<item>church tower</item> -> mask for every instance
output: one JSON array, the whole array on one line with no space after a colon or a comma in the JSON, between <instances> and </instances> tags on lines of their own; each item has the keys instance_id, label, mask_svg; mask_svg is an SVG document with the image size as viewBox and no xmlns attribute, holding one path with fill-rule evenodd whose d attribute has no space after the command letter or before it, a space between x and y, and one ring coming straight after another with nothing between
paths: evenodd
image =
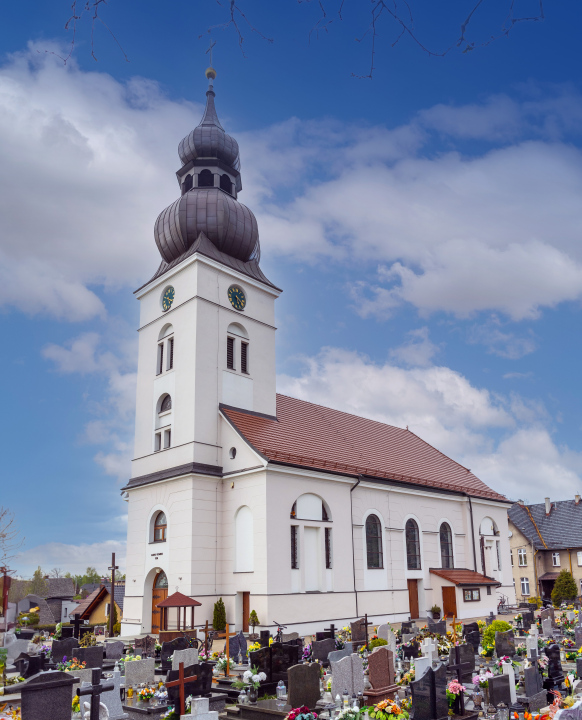
<instances>
[{"instance_id":1,"label":"church tower","mask_svg":"<svg viewBox=\"0 0 582 720\"><path fill-rule=\"evenodd\" d=\"M219 484L223 463L220 406L240 408L271 417L276 415L274 301L281 292L261 272L258 225L253 212L237 200L242 188L238 143L222 128L215 109L214 68L205 71L209 84L205 110L200 124L179 143L180 169L176 172L181 196L159 214L153 234L162 260L152 279L135 293L140 303L139 345L134 456L131 479L124 491L129 508L127 574L128 578L124 626L128 632L156 631L156 611L149 617L157 590L173 593L177 587L185 595L220 593L216 579L209 581L210 567L197 566L197 547L219 543L208 526L219 524Z\"/></svg>"}]
</instances>

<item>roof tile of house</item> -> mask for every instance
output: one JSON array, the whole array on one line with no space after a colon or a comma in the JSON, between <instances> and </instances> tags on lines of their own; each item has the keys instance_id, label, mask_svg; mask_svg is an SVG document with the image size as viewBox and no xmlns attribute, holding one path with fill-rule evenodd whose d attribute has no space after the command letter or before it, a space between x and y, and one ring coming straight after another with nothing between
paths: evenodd
<instances>
[{"instance_id":1,"label":"roof tile of house","mask_svg":"<svg viewBox=\"0 0 582 720\"><path fill-rule=\"evenodd\" d=\"M516 502L508 511L509 520L514 524L533 545L536 550L553 550L582 548L582 501L577 504L574 499L551 502L550 514L546 515L545 503L523 506Z\"/></svg>"},{"instance_id":2,"label":"roof tile of house","mask_svg":"<svg viewBox=\"0 0 582 720\"><path fill-rule=\"evenodd\" d=\"M267 459L276 463L288 464L351 475L365 475L377 478L388 479L449 491L465 492L473 496L508 502L504 496L492 490L469 470L442 453L410 431L315 404L277 394L277 419L226 406L220 406L224 415L252 446Z\"/></svg>"},{"instance_id":3,"label":"roof tile of house","mask_svg":"<svg viewBox=\"0 0 582 720\"><path fill-rule=\"evenodd\" d=\"M502 584L494 579L472 570L459 568L452 569L430 568L430 572L459 586L480 585L500 585Z\"/></svg>"}]
</instances>

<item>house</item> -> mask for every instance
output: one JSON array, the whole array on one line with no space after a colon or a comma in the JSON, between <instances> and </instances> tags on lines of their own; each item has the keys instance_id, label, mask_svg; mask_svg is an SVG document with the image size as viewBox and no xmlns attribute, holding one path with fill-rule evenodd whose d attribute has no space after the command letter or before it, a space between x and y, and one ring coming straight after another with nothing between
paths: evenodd
<instances>
[{"instance_id":1,"label":"house","mask_svg":"<svg viewBox=\"0 0 582 720\"><path fill-rule=\"evenodd\" d=\"M68 578L45 578L45 587L40 594L28 594L17 603L17 613L26 612L35 607L39 607L39 624L44 625L56 624L62 621L63 606L72 607L75 591L73 579ZM19 587L24 591L31 584L27 581L13 579L12 586L17 593Z\"/></svg>"},{"instance_id":2,"label":"house","mask_svg":"<svg viewBox=\"0 0 582 720\"><path fill-rule=\"evenodd\" d=\"M80 602L78 606L74 609L72 614L79 614L81 619L92 625L108 624L111 599L111 585L103 583L96 588L91 594ZM118 623L121 619L124 605L125 587L124 583L114 584L114 599L117 610Z\"/></svg>"},{"instance_id":3,"label":"house","mask_svg":"<svg viewBox=\"0 0 582 720\"><path fill-rule=\"evenodd\" d=\"M571 572L582 596L582 509L581 496L577 494L570 500L553 501L547 496L544 503L528 505L520 501L512 505L508 511L511 559L514 585L517 598L526 601L531 597L538 596L545 600L550 600L554 583L561 570L566 569Z\"/></svg>"},{"instance_id":4,"label":"house","mask_svg":"<svg viewBox=\"0 0 582 720\"><path fill-rule=\"evenodd\" d=\"M207 104L201 123L179 143L178 198L158 216L153 234L162 260L152 278L135 293L140 305L135 443L132 476L121 492L128 504L127 585L121 634L159 632L159 603L167 596L169 587L201 602L198 621L212 620L214 602L223 597L229 622L246 631L251 607L265 624L277 621L302 634L320 629L324 623L344 624L367 613L374 623L422 617L436 603L450 616L468 618L496 611L500 593L515 601L510 564L507 509L511 502L413 432L276 393L275 302L282 291L261 270L258 224L251 210L238 201L242 188L238 143L222 129L215 109L214 68L208 68ZM169 630L178 619L168 614Z\"/></svg>"}]
</instances>

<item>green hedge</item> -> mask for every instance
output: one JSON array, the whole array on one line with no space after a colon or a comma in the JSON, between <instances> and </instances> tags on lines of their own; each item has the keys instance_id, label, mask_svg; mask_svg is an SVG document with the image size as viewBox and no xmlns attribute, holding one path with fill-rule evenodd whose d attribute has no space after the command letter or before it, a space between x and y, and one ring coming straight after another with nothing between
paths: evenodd
<instances>
[{"instance_id":1,"label":"green hedge","mask_svg":"<svg viewBox=\"0 0 582 720\"><path fill-rule=\"evenodd\" d=\"M494 620L490 625L485 628L483 635L483 639L482 646L495 646L495 635L496 631L503 632L511 629L512 627L509 623L501 620Z\"/></svg>"}]
</instances>

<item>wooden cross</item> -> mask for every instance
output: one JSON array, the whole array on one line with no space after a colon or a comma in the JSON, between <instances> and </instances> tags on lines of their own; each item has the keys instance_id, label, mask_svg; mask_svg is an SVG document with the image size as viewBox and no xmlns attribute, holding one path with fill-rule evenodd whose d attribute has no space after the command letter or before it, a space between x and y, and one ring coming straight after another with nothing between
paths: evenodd
<instances>
[{"instance_id":1,"label":"wooden cross","mask_svg":"<svg viewBox=\"0 0 582 720\"><path fill-rule=\"evenodd\" d=\"M205 626L201 631L205 636L204 644L205 652L208 660L208 654L209 650L208 645L208 635L213 632L209 627L208 620L206 620Z\"/></svg>"},{"instance_id":2,"label":"wooden cross","mask_svg":"<svg viewBox=\"0 0 582 720\"><path fill-rule=\"evenodd\" d=\"M100 708L100 696L102 693L114 690L114 682L112 681L100 682L101 672L100 668L94 668L92 671L92 675L91 686L77 689L77 696L81 697L87 695L91 695L90 720L99 720Z\"/></svg>"},{"instance_id":3,"label":"wooden cross","mask_svg":"<svg viewBox=\"0 0 582 720\"><path fill-rule=\"evenodd\" d=\"M456 617L453 617L453 637L455 656L455 664L448 664L448 670L452 671L456 671L458 683L462 685L462 678L463 672L472 669L471 663L461 663L459 646L456 644L457 640L457 635L455 627ZM464 694L461 690L459 694L459 714L464 716Z\"/></svg>"},{"instance_id":4,"label":"wooden cross","mask_svg":"<svg viewBox=\"0 0 582 720\"><path fill-rule=\"evenodd\" d=\"M179 687L180 709L179 716L185 715L185 683L189 682L193 682L197 680L198 676L193 676L186 678L184 676L184 662L179 662L179 675L178 680L167 682L165 684L167 688L178 686Z\"/></svg>"},{"instance_id":5,"label":"wooden cross","mask_svg":"<svg viewBox=\"0 0 582 720\"><path fill-rule=\"evenodd\" d=\"M331 638L334 639L335 637L335 625L332 623L331 623L329 628L324 628L324 632L326 632L330 633Z\"/></svg>"},{"instance_id":6,"label":"wooden cross","mask_svg":"<svg viewBox=\"0 0 582 720\"><path fill-rule=\"evenodd\" d=\"M230 633L229 630L230 627L228 623L226 625L226 631L225 635L226 639L225 651L226 657L225 675L227 678L230 674L229 669L230 656L229 655L229 638L236 635L236 632Z\"/></svg>"},{"instance_id":7,"label":"wooden cross","mask_svg":"<svg viewBox=\"0 0 582 720\"><path fill-rule=\"evenodd\" d=\"M364 618L365 636L365 642L366 650L368 650L368 627L371 623L368 622L368 618L366 613Z\"/></svg>"},{"instance_id":8,"label":"wooden cross","mask_svg":"<svg viewBox=\"0 0 582 720\"><path fill-rule=\"evenodd\" d=\"M208 49L205 53L205 54L209 54L210 65L212 68L212 49L216 44L215 40L213 43L212 38L210 38L210 44Z\"/></svg>"},{"instance_id":9,"label":"wooden cross","mask_svg":"<svg viewBox=\"0 0 582 720\"><path fill-rule=\"evenodd\" d=\"M77 639L79 639L80 633L80 626L84 624L84 621L81 620L79 613L75 613L73 619L71 623L73 626L73 636Z\"/></svg>"},{"instance_id":10,"label":"wooden cross","mask_svg":"<svg viewBox=\"0 0 582 720\"><path fill-rule=\"evenodd\" d=\"M114 616L115 601L114 597L115 577L115 571L119 568L115 563L115 553L112 553L112 566L108 568L111 572L111 584L110 603L109 626L109 636L113 638L114 632L113 628L114 624L113 622Z\"/></svg>"}]
</instances>

